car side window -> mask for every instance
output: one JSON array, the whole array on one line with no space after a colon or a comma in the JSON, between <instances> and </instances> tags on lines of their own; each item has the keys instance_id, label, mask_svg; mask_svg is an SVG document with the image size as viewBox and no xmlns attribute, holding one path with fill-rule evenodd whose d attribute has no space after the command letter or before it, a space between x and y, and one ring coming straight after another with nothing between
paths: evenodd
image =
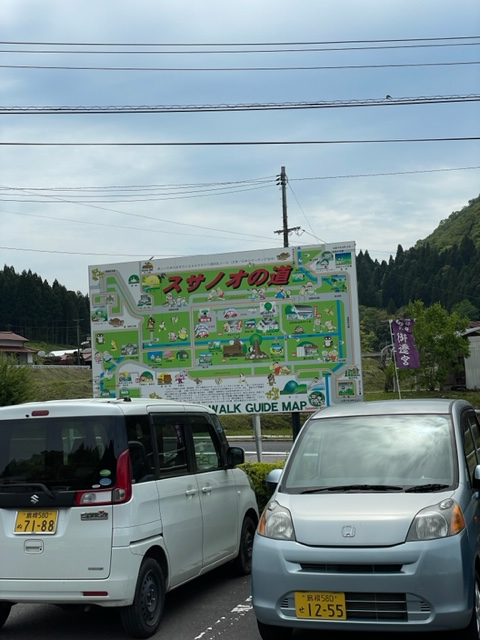
<instances>
[{"instance_id":1,"label":"car side window","mask_svg":"<svg viewBox=\"0 0 480 640\"><path fill-rule=\"evenodd\" d=\"M470 425L471 423L471 416L466 412L462 414L461 422L463 435L464 455L465 453L466 462L469 473L470 483L473 476L473 471L478 463L475 444L472 434Z\"/></svg>"},{"instance_id":2,"label":"car side window","mask_svg":"<svg viewBox=\"0 0 480 640\"><path fill-rule=\"evenodd\" d=\"M223 468L223 464L220 443L212 424L208 420L206 416L200 415L193 415L189 417L190 427L192 433L194 445L194 452L196 469L198 472L207 471Z\"/></svg>"},{"instance_id":3,"label":"car side window","mask_svg":"<svg viewBox=\"0 0 480 640\"><path fill-rule=\"evenodd\" d=\"M473 436L474 441L477 455L477 462L480 462L480 431L478 419L476 414L472 412L473 413L469 413L469 421L471 432Z\"/></svg>"},{"instance_id":4,"label":"car side window","mask_svg":"<svg viewBox=\"0 0 480 640\"><path fill-rule=\"evenodd\" d=\"M160 477L167 477L185 475L189 473L185 433L185 415L175 414L158 413L156 414L151 414L153 422L158 455Z\"/></svg>"},{"instance_id":5,"label":"car side window","mask_svg":"<svg viewBox=\"0 0 480 640\"><path fill-rule=\"evenodd\" d=\"M153 480L155 479L155 459L150 431L150 425L148 420L148 416L129 416L127 419L127 436L131 462L132 472L132 478L135 483L140 483Z\"/></svg>"}]
</instances>

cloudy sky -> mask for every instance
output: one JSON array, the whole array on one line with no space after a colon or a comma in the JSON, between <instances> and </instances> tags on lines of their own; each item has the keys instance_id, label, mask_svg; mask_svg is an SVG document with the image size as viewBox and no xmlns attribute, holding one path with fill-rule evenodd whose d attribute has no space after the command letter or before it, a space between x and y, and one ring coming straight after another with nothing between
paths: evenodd
<instances>
[{"instance_id":1,"label":"cloudy sky","mask_svg":"<svg viewBox=\"0 0 480 640\"><path fill-rule=\"evenodd\" d=\"M476 0L297 0L246 0L240 3L216 0L2 0L0 8L0 220L0 261L19 272L30 269L51 284L55 279L68 288L88 294L88 265L282 247L282 192L275 180L285 166L288 228L300 228L289 236L290 246L350 240L379 261L394 255L399 243L407 250L480 192L480 111L480 3ZM88 107L98 107L99 113L86 113Z\"/></svg>"}]
</instances>

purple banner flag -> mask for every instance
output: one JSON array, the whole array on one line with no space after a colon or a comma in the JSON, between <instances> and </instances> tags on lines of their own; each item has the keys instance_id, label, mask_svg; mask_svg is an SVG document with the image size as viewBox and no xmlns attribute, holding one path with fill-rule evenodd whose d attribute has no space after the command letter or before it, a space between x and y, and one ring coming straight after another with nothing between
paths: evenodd
<instances>
[{"instance_id":1,"label":"purple banner flag","mask_svg":"<svg viewBox=\"0 0 480 640\"><path fill-rule=\"evenodd\" d=\"M413 333L413 329L415 321L412 319L398 319L391 321L396 364L398 368L411 369L415 369L420 367L420 358L418 350L415 344Z\"/></svg>"}]
</instances>

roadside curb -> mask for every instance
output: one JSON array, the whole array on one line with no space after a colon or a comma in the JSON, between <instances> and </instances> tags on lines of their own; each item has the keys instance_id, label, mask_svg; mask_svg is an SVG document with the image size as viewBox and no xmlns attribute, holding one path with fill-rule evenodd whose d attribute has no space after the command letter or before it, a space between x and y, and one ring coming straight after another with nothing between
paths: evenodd
<instances>
[{"instance_id":1,"label":"roadside curb","mask_svg":"<svg viewBox=\"0 0 480 640\"><path fill-rule=\"evenodd\" d=\"M292 436L284 436L280 435L278 436L262 435L261 438L262 441L292 441ZM227 440L232 441L241 441L250 440L255 441L255 435L246 435L240 436L238 435L230 436L226 433Z\"/></svg>"}]
</instances>

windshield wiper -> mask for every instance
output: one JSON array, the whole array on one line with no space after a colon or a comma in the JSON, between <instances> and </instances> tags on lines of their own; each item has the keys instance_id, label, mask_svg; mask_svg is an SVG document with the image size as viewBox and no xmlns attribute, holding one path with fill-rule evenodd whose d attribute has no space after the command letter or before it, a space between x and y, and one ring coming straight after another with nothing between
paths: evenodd
<instances>
[{"instance_id":1,"label":"windshield wiper","mask_svg":"<svg viewBox=\"0 0 480 640\"><path fill-rule=\"evenodd\" d=\"M326 492L337 492L360 491L382 492L393 491L403 491L403 486L389 485L361 484L352 484L350 485L340 485L330 486L308 489L301 492L303 494Z\"/></svg>"},{"instance_id":2,"label":"windshield wiper","mask_svg":"<svg viewBox=\"0 0 480 640\"><path fill-rule=\"evenodd\" d=\"M36 488L42 490L49 498L54 499L56 494L44 484L36 481L30 482L23 480L19 482L14 480L6 479L1 479L1 484L6 487L15 489L22 488L26 488L35 490Z\"/></svg>"},{"instance_id":3,"label":"windshield wiper","mask_svg":"<svg viewBox=\"0 0 480 640\"><path fill-rule=\"evenodd\" d=\"M449 484L441 484L437 483L437 484L432 483L432 484L415 485L406 489L405 488L405 492L432 492L440 490L449 488Z\"/></svg>"}]
</instances>

